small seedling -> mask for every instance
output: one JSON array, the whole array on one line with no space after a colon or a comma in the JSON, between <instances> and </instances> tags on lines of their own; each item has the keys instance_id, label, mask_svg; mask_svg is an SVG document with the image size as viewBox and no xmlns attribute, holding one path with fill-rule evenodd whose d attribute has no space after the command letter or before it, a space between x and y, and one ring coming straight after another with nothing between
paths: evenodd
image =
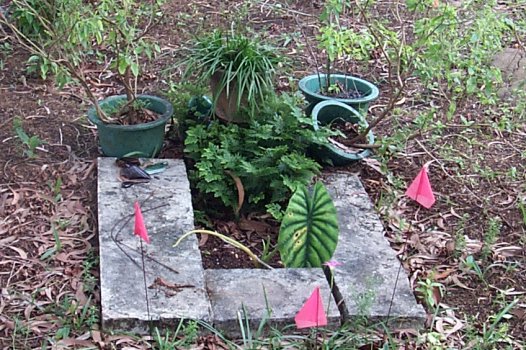
<instances>
[{"instance_id":1,"label":"small seedling","mask_svg":"<svg viewBox=\"0 0 526 350\"><path fill-rule=\"evenodd\" d=\"M439 298L441 298L444 294L445 289L444 285L440 283L435 281L431 278L427 278L423 281L418 281L418 287L416 287L416 291L417 291L421 294L424 301L430 308L434 310L438 307L439 303L439 299L437 297L436 293L439 293Z\"/></svg>"},{"instance_id":2,"label":"small seedling","mask_svg":"<svg viewBox=\"0 0 526 350\"><path fill-rule=\"evenodd\" d=\"M466 247L466 239L464 234L465 230L466 223L468 222L469 218L469 214L465 213L458 222L456 232L455 230L454 238L455 242L454 243L454 248L453 255L456 259L457 258L461 256Z\"/></svg>"},{"instance_id":3,"label":"small seedling","mask_svg":"<svg viewBox=\"0 0 526 350\"><path fill-rule=\"evenodd\" d=\"M270 241L270 237L268 237L264 240L262 240L263 250L261 254L261 260L268 264L272 258L277 252L278 251L278 247L277 246L273 247Z\"/></svg>"},{"instance_id":4,"label":"small seedling","mask_svg":"<svg viewBox=\"0 0 526 350\"><path fill-rule=\"evenodd\" d=\"M44 142L36 135L30 136L23 130L22 119L16 116L13 120L13 128L17 136L26 148L23 153L25 155L30 158L36 158L37 156L35 152L37 148L41 146Z\"/></svg>"},{"instance_id":5,"label":"small seedling","mask_svg":"<svg viewBox=\"0 0 526 350\"><path fill-rule=\"evenodd\" d=\"M500 322L504 319L508 319L512 317L509 313L515 306L519 301L519 299L516 299L507 305L497 314L489 317L488 320L490 323L489 329L487 326L487 323L484 323L482 331L482 337L481 341L484 346L489 346L486 348L491 348L489 344L494 344L511 343L509 335L508 336L509 329L507 324L501 324Z\"/></svg>"},{"instance_id":6,"label":"small seedling","mask_svg":"<svg viewBox=\"0 0 526 350\"><path fill-rule=\"evenodd\" d=\"M62 199L61 191L62 185L62 180L59 176L55 181L54 183L48 183L48 185L52 191L53 199L54 202L57 203Z\"/></svg>"},{"instance_id":7,"label":"small seedling","mask_svg":"<svg viewBox=\"0 0 526 350\"><path fill-rule=\"evenodd\" d=\"M155 342L156 347L153 349L164 350L169 350L182 348L186 348L196 341L198 328L197 322L193 321L188 321L181 319L176 329L172 333L168 330L164 331L162 335L161 331L157 328L155 328L153 337Z\"/></svg>"},{"instance_id":8,"label":"small seedling","mask_svg":"<svg viewBox=\"0 0 526 350\"><path fill-rule=\"evenodd\" d=\"M487 288L488 284L485 278L485 274L480 267L472 255L470 255L466 257L466 258L463 262L464 266L475 273L479 278L486 286Z\"/></svg>"},{"instance_id":9,"label":"small seedling","mask_svg":"<svg viewBox=\"0 0 526 350\"><path fill-rule=\"evenodd\" d=\"M338 94L342 92L342 90L339 84L331 84L328 88L328 92L331 94Z\"/></svg>"},{"instance_id":10,"label":"small seedling","mask_svg":"<svg viewBox=\"0 0 526 350\"><path fill-rule=\"evenodd\" d=\"M496 242L500 234L501 222L499 218L491 218L488 224L488 228L484 235L484 241L482 249L482 257L486 260L490 255L492 251L492 247Z\"/></svg>"},{"instance_id":11,"label":"small seedling","mask_svg":"<svg viewBox=\"0 0 526 350\"><path fill-rule=\"evenodd\" d=\"M45 252L44 252L40 258L42 261L47 259L51 257L60 252L62 248L62 243L57 229L53 224L52 229L53 235L55 243L54 246L49 249Z\"/></svg>"}]
</instances>

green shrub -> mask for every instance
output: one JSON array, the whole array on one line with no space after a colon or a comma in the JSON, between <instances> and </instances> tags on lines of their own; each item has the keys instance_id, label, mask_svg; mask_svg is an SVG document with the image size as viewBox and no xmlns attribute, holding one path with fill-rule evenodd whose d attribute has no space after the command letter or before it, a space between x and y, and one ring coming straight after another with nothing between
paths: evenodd
<instances>
[{"instance_id":1,"label":"green shrub","mask_svg":"<svg viewBox=\"0 0 526 350\"><path fill-rule=\"evenodd\" d=\"M442 3L428 15L416 21L414 33L416 39L415 50L421 50L415 64L418 75L428 87L445 85L452 97L475 96L488 103L494 102L492 96L495 91L495 86L502 82L500 70L490 65L495 54L505 46L505 34L510 32L509 21L504 14L494 10L496 4L495 0L487 1L473 0L463 2L460 7ZM415 6L409 9L419 11Z\"/></svg>"},{"instance_id":2,"label":"green shrub","mask_svg":"<svg viewBox=\"0 0 526 350\"><path fill-rule=\"evenodd\" d=\"M280 96L272 96L263 103L257 119L251 121L246 127L234 124L225 125L216 120L207 124L197 124L188 129L185 141L185 154L195 162L195 168L189 172L194 187L203 195L208 194L220 199L225 206L236 209L238 205L238 193L234 178L238 177L244 187L245 203L262 209L266 205L286 202L298 184L306 185L321 169L320 165L305 155L311 143L323 143L329 131L324 129L315 133L310 127L310 120L304 116L300 106L301 96L284 94Z\"/></svg>"},{"instance_id":3,"label":"green shrub","mask_svg":"<svg viewBox=\"0 0 526 350\"><path fill-rule=\"evenodd\" d=\"M19 30L25 35L33 39L42 40L49 39L49 29L56 17L59 11L60 3L64 0L13 0L11 4L11 15Z\"/></svg>"}]
</instances>

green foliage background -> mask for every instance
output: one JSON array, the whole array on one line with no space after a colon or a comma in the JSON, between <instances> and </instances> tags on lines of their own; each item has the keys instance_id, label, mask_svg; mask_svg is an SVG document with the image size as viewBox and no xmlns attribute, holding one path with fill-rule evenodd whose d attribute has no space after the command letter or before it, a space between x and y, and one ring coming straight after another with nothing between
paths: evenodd
<instances>
[{"instance_id":1,"label":"green foliage background","mask_svg":"<svg viewBox=\"0 0 526 350\"><path fill-rule=\"evenodd\" d=\"M310 128L310 119L305 117L301 108L303 100L299 95L284 94L280 96L272 96L265 101L258 116L247 125L225 124L215 120L207 124L199 124L189 127L185 141L185 152L195 163L195 168L190 173L191 181L202 194L208 194L220 199L225 206L236 209L238 201L238 195L234 181L228 172L240 178L243 184L247 204L261 208L272 203L282 203L288 200L291 194L299 184L307 185L321 169L320 165L306 155L310 143L324 143L327 130L316 133Z\"/></svg>"}]
</instances>

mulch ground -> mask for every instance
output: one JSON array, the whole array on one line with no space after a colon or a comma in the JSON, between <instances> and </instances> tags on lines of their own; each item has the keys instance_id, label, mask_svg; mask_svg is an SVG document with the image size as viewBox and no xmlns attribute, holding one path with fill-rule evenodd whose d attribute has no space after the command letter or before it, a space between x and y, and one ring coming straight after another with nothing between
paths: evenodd
<instances>
[{"instance_id":1,"label":"mulch ground","mask_svg":"<svg viewBox=\"0 0 526 350\"><path fill-rule=\"evenodd\" d=\"M387 169L373 159L343 169L359 175L383 218L387 238L399 256L414 288L427 279L445 285L445 294L434 293L437 302L449 310L436 316L433 329L443 335L451 346L466 347L466 333L481 332L484 323L518 297L519 302L509 313L508 328L517 343L526 339L526 256L525 221L517 205L525 199L526 117L512 120L513 128L495 128L505 117L503 110L466 102L449 121L440 112L434 117L443 122L443 127L420 130L414 127L413 119L424 106L407 95L403 114L380 125L376 130L378 137L396 135L397 130L407 129L415 132L393 142L393 152L387 153ZM83 116L87 107L77 86L69 86L60 92L51 83L27 74L23 62L29 57L15 45L12 50L0 51L3 64L0 79L0 349L44 348L59 340L64 347L99 346L103 348L148 348L149 340L127 335L106 335L99 330L98 312L99 304L96 225L96 131ZM142 90L155 93L166 90L168 79L177 79L177 70L166 73L190 32L227 25L239 8L239 1L188 2L175 0L168 4L162 26L152 32L164 51L141 83ZM310 55L302 36L314 34L322 1L291 1L288 10L278 10L268 2L250 6L245 24L284 45L283 51L294 61L294 71L279 77L279 89L289 89L288 77L298 78L312 71L318 60ZM263 232L275 235L277 227L265 217L254 215L237 222L232 220L216 221L216 227L260 251ZM438 201L431 210L426 210L404 197L404 189L427 161L434 161L430 167L430 178ZM221 241L211 237L200 240L210 268L221 266L233 267L242 260L241 253L225 247ZM13 119L21 117L25 132L43 141L32 159L24 154L25 148L13 131ZM119 93L119 87L91 66L93 86L97 97ZM470 255L476 256L484 272L483 280L462 262ZM181 144L173 140L162 152L165 157L181 156ZM199 340L200 348L220 348L220 340L204 337ZM379 83L382 97L372 109L373 114L390 96L387 85ZM372 76L386 76L377 62L371 62ZM446 106L438 96L434 102L436 106ZM496 232L494 240L488 244L488 234Z\"/></svg>"}]
</instances>

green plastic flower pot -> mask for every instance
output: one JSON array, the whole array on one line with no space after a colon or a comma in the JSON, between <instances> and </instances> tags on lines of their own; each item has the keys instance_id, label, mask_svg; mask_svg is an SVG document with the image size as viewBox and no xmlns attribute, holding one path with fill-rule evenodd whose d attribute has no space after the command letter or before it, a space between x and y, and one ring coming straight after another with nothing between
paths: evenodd
<instances>
[{"instance_id":1,"label":"green plastic flower pot","mask_svg":"<svg viewBox=\"0 0 526 350\"><path fill-rule=\"evenodd\" d=\"M199 121L203 121L210 118L212 114L213 104L212 100L208 96L202 95L204 96L195 96L190 99L188 103L188 114L191 118L195 118Z\"/></svg>"},{"instance_id":2,"label":"green plastic flower pot","mask_svg":"<svg viewBox=\"0 0 526 350\"><path fill-rule=\"evenodd\" d=\"M299 88L302 92L309 103L309 107L307 109L307 115L310 115L315 105L323 101L336 101L348 105L357 110L364 116L367 114L368 108L370 103L378 98L379 94L379 91L377 87L368 81L348 75L340 74L331 74L331 83L339 82L345 89L354 89L360 91L363 96L364 97L347 99L338 98L322 95L321 92L320 82L323 87L326 82L326 74L315 74L305 77L299 81Z\"/></svg>"},{"instance_id":3,"label":"green plastic flower pot","mask_svg":"<svg viewBox=\"0 0 526 350\"><path fill-rule=\"evenodd\" d=\"M94 107L88 109L88 119L97 126L99 141L102 152L105 156L116 157L121 157L131 154L142 157L153 157L158 154L161 149L163 144L166 124L173 113L173 106L167 101L158 97L146 95L138 95L137 99L145 103L147 109L159 114L158 118L154 121L135 125L125 125L109 124L102 122L98 116ZM126 95L117 95L102 100L98 105L103 109L110 109L117 106L121 103L126 100Z\"/></svg>"},{"instance_id":4,"label":"green plastic flower pot","mask_svg":"<svg viewBox=\"0 0 526 350\"><path fill-rule=\"evenodd\" d=\"M313 127L315 131L319 130L319 127L328 125L336 119L341 119L354 124L359 124L364 127L368 126L367 122L359 112L353 108L347 105L337 101L323 101L314 106L311 117ZM365 158L372 154L371 149L363 149L357 152L348 152L332 144L312 146L310 151L314 157L323 162L337 166L346 165ZM367 140L368 144L374 144L374 134L370 131L367 136Z\"/></svg>"}]
</instances>

